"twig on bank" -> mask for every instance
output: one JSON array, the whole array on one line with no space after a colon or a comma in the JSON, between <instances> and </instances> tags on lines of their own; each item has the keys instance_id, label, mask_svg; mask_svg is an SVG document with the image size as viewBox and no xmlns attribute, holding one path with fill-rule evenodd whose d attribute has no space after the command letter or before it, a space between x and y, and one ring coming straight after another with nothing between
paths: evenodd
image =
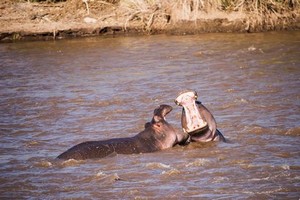
<instances>
[{"instance_id":1,"label":"twig on bank","mask_svg":"<svg viewBox=\"0 0 300 200\"><path fill-rule=\"evenodd\" d=\"M115 17L117 15L115 13L113 14L103 16L98 20L103 21L104 21L109 18Z\"/></svg>"},{"instance_id":2,"label":"twig on bank","mask_svg":"<svg viewBox=\"0 0 300 200\"><path fill-rule=\"evenodd\" d=\"M108 2L102 1L97 1L97 3L106 4L104 5L114 6L114 4Z\"/></svg>"},{"instance_id":3,"label":"twig on bank","mask_svg":"<svg viewBox=\"0 0 300 200\"><path fill-rule=\"evenodd\" d=\"M126 31L128 22L138 15L138 14L142 12L138 11L134 13L128 17L126 21L124 26L124 30Z\"/></svg>"},{"instance_id":4,"label":"twig on bank","mask_svg":"<svg viewBox=\"0 0 300 200\"><path fill-rule=\"evenodd\" d=\"M53 39L56 40L56 36L57 32L56 27L53 31Z\"/></svg>"},{"instance_id":5,"label":"twig on bank","mask_svg":"<svg viewBox=\"0 0 300 200\"><path fill-rule=\"evenodd\" d=\"M85 4L86 6L88 16L90 13L88 2L88 0L82 0Z\"/></svg>"},{"instance_id":6,"label":"twig on bank","mask_svg":"<svg viewBox=\"0 0 300 200\"><path fill-rule=\"evenodd\" d=\"M51 4L52 5L44 4L31 4L33 8L34 7L51 7L49 8L53 7L62 8L65 6L61 5Z\"/></svg>"},{"instance_id":7,"label":"twig on bank","mask_svg":"<svg viewBox=\"0 0 300 200\"><path fill-rule=\"evenodd\" d=\"M150 17L146 25L146 30L150 32L151 30L151 28L150 28L153 23L155 14L155 12L153 12Z\"/></svg>"},{"instance_id":8,"label":"twig on bank","mask_svg":"<svg viewBox=\"0 0 300 200\"><path fill-rule=\"evenodd\" d=\"M243 7L244 3L245 0L241 0L243 1L239 1L241 2L235 6L233 10L239 10L239 7Z\"/></svg>"}]
</instances>

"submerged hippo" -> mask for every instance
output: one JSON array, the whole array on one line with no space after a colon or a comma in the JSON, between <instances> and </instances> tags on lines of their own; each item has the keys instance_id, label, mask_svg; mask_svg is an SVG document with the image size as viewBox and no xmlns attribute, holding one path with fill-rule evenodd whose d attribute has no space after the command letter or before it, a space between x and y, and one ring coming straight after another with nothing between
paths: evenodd
<instances>
[{"instance_id":1,"label":"submerged hippo","mask_svg":"<svg viewBox=\"0 0 300 200\"><path fill-rule=\"evenodd\" d=\"M181 120L182 127L185 133L188 133L191 137L191 141L199 142L220 141L225 141L225 138L217 128L216 122L213 116L206 107L202 105L200 101L196 101L197 97L197 93L194 91L188 91L180 94L175 100L176 104L183 107L182 115Z\"/></svg>"},{"instance_id":2,"label":"submerged hippo","mask_svg":"<svg viewBox=\"0 0 300 200\"><path fill-rule=\"evenodd\" d=\"M145 129L141 132L135 136L126 138L119 138L111 139L100 141L89 141L78 144L58 156L58 158L63 159L75 159L79 160L97 158L102 158L112 154L132 154L145 153L157 151L169 148L174 146L177 144L185 144L189 137L188 133L178 132L166 121L165 116L172 111L172 107L168 105L161 105L154 110L154 115L151 121L145 124Z\"/></svg>"}]
</instances>

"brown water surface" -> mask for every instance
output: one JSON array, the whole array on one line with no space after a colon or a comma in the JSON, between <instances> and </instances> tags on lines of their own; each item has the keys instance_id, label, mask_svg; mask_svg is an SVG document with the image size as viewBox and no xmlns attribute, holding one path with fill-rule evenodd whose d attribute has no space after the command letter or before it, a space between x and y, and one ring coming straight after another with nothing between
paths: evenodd
<instances>
[{"instance_id":1,"label":"brown water surface","mask_svg":"<svg viewBox=\"0 0 300 200\"><path fill-rule=\"evenodd\" d=\"M162 199L181 199L189 197L204 199L299 199L300 195L300 32L285 32L281 33L235 34L205 34L194 36L155 36L104 38L92 38L46 42L32 42L0 44L0 110L0 157L0 199L145 199L149 198ZM80 161L57 161L55 157L75 144L85 141L132 136L143 130L144 123L151 119L154 108L160 104L170 104L175 108L168 116L167 120L180 130L181 109L174 104L174 99L179 92L188 88L196 90L202 103L212 111L218 123L218 127L230 143L193 144L183 147L179 146L163 151L148 154L112 156L104 159Z\"/></svg>"}]
</instances>

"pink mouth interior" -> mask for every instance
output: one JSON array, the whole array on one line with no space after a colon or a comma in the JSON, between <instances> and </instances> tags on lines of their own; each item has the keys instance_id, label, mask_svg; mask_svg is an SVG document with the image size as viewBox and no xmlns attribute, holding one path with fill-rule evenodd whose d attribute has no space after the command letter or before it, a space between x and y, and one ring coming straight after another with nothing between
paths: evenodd
<instances>
[{"instance_id":1,"label":"pink mouth interior","mask_svg":"<svg viewBox=\"0 0 300 200\"><path fill-rule=\"evenodd\" d=\"M181 105L184 109L184 110L186 117L186 128L184 128L184 131L188 133L195 132L198 130L200 130L207 126L207 122L204 121L201 116L199 112L198 107L196 104L196 97L194 92L187 92L179 95L176 99L176 100L180 106Z\"/></svg>"}]
</instances>

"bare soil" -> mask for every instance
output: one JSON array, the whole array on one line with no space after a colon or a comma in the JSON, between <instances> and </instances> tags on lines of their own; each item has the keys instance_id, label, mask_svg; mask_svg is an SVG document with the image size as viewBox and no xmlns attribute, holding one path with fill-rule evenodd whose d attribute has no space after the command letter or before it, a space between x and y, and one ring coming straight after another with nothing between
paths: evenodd
<instances>
[{"instance_id":1,"label":"bare soil","mask_svg":"<svg viewBox=\"0 0 300 200\"><path fill-rule=\"evenodd\" d=\"M236 12L227 13L218 11L211 13L203 13L201 17L194 21L182 20L174 22L168 15L162 16L154 15L155 11L150 15L143 17L122 10L114 4L103 1L90 1L87 6L82 0L69 0L65 2L52 3L46 2L33 3L31 2L18 2L10 0L2 0L0 3L0 42L6 42L22 40L49 40L73 37L78 37L104 35L135 34L154 34L158 33L175 34L194 34L208 32L252 32L276 30L299 30L300 26L300 19L298 11L274 20L270 19L268 24L264 22L258 23L253 23L250 17L244 13Z\"/></svg>"}]
</instances>

